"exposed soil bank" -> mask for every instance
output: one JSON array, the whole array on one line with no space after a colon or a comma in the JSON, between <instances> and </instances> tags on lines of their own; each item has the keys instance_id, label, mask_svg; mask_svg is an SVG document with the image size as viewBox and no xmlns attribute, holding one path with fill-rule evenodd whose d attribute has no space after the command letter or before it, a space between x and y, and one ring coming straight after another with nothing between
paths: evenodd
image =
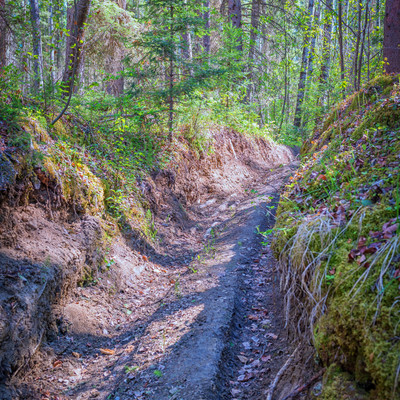
<instances>
[{"instance_id":1,"label":"exposed soil bank","mask_svg":"<svg viewBox=\"0 0 400 400\"><path fill-rule=\"evenodd\" d=\"M238 226L230 230L231 241L213 236L222 222L246 212L239 207L258 181L264 179L266 171L293 159L290 150L263 141L245 138L233 132L215 132L214 153L198 158L186 151L175 167L155 173L152 178L141 182L141 189L154 215L154 225L162 242L147 244L135 234L115 235L115 225L99 216L84 215L79 207L66 201L54 176L41 168L30 169L16 163L17 156L3 155L9 174L3 179L1 216L3 223L0 230L1 256L0 287L2 303L0 332L1 398L29 399L44 398L85 398L114 395L116 390L122 390L125 378L136 370L135 362L139 363L140 373L155 377L152 356L162 358L187 335L199 335L196 344L206 343L214 359L213 374L217 376L219 361L225 345L219 340L228 332L234 307L235 273L229 274L243 256L247 260L251 255L241 255L238 243L251 240L256 225L262 225L262 215L243 223L243 232ZM169 302L179 310L190 314L183 323L184 316L178 314L179 339L168 333L162 318L163 313L176 315L165 305ZM154 339L149 338L146 329L153 329L152 318L162 325L160 342L161 350L152 350ZM200 335L205 330L197 327L197 318L216 325L210 337ZM219 248L221 261L213 260L208 268L206 259ZM99 356L99 348L111 348L112 354ZM184 363L174 379L180 381L179 374L189 366ZM204 353L200 346L193 354ZM260 200L254 192L252 202ZM137 249L146 250L147 255L140 254ZM185 290L183 282L191 282ZM182 306L181 302L189 302L190 306ZM226 298L220 294L225 292L230 293ZM143 358L133 359L138 353ZM93 385L99 386L93 393ZM83 281L84 287L76 286Z\"/></svg>"}]
</instances>

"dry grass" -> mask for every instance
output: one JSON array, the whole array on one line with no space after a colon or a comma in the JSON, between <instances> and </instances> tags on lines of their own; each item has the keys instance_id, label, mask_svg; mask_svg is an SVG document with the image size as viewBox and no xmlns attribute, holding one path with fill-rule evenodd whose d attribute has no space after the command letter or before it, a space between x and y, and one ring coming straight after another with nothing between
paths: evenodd
<instances>
[{"instance_id":1,"label":"dry grass","mask_svg":"<svg viewBox=\"0 0 400 400\"><path fill-rule=\"evenodd\" d=\"M297 331L298 334L306 339L313 336L314 324L326 310L326 300L332 287L325 284L327 274L332 267L331 262L332 255L338 241L343 235L356 216L358 216L361 224L364 215L358 209L343 228L338 228L333 219L330 215L317 215L305 220L298 228L296 233L287 243L281 252L279 258L279 263L281 275L280 288L285 294L284 300L285 306L285 325L291 331ZM322 261L326 265L321 269Z\"/></svg>"}]
</instances>

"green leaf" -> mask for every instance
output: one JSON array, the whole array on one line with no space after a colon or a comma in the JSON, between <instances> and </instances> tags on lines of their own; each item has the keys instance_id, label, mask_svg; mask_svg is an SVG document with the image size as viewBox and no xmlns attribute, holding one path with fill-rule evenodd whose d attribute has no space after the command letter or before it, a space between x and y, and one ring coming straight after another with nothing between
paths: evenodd
<instances>
[{"instance_id":1,"label":"green leaf","mask_svg":"<svg viewBox=\"0 0 400 400\"><path fill-rule=\"evenodd\" d=\"M361 200L361 204L364 206L368 206L373 204L371 200L366 199L362 199L364 200Z\"/></svg>"}]
</instances>

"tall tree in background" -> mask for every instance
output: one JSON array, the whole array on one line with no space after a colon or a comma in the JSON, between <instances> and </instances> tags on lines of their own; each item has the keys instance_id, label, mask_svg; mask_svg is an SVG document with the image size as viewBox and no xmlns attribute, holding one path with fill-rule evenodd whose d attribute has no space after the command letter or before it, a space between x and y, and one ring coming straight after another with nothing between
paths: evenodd
<instances>
[{"instance_id":1,"label":"tall tree in background","mask_svg":"<svg viewBox=\"0 0 400 400\"><path fill-rule=\"evenodd\" d=\"M33 62L34 64L35 82L34 86L36 90L43 86L44 79L43 68L43 54L42 45L41 24L40 17L38 0L30 0L30 10L32 30L33 50L34 59Z\"/></svg>"},{"instance_id":2,"label":"tall tree in background","mask_svg":"<svg viewBox=\"0 0 400 400\"><path fill-rule=\"evenodd\" d=\"M237 50L242 53L243 48L242 35L240 31L241 31L242 27L242 7L241 0L228 0L228 12L229 18L233 26L234 27L238 30L237 39Z\"/></svg>"},{"instance_id":3,"label":"tall tree in background","mask_svg":"<svg viewBox=\"0 0 400 400\"><path fill-rule=\"evenodd\" d=\"M252 101L252 94L254 85L255 77L253 73L256 53L256 47L257 43L259 22L260 16L261 0L252 0L251 15L250 38L249 50L248 61L248 68L249 82L246 99L248 101Z\"/></svg>"},{"instance_id":4,"label":"tall tree in background","mask_svg":"<svg viewBox=\"0 0 400 400\"><path fill-rule=\"evenodd\" d=\"M298 87L296 107L295 111L294 124L295 128L300 128L301 123L302 111L302 106L305 94L305 90L307 73L307 63L309 56L310 34L312 23L313 12L314 4L314 0L309 0L308 7L308 12L306 16L307 20L306 25L306 30L304 40L301 62L301 67Z\"/></svg>"},{"instance_id":5,"label":"tall tree in background","mask_svg":"<svg viewBox=\"0 0 400 400\"><path fill-rule=\"evenodd\" d=\"M6 65L7 42L7 31L8 29L6 19L5 0L0 0L0 69Z\"/></svg>"},{"instance_id":6,"label":"tall tree in background","mask_svg":"<svg viewBox=\"0 0 400 400\"><path fill-rule=\"evenodd\" d=\"M108 46L111 52L107 55L105 63L105 69L106 73L112 75L114 79L110 79L107 83L106 88L107 93L116 96L122 95L124 88L124 80L123 76L117 76L122 74L123 66L124 50L123 45L117 36L116 33L111 30L109 33L109 41ZM120 8L124 11L126 10L126 0L119 0L117 3Z\"/></svg>"},{"instance_id":7,"label":"tall tree in background","mask_svg":"<svg viewBox=\"0 0 400 400\"><path fill-rule=\"evenodd\" d=\"M62 80L65 87L65 96L69 95L74 89L74 82L79 72L82 60L82 54L84 39L85 27L89 12L91 3L91 0L75 0L75 5L68 9L67 16L67 27L69 34L66 44L66 56L65 67Z\"/></svg>"},{"instance_id":8,"label":"tall tree in background","mask_svg":"<svg viewBox=\"0 0 400 400\"><path fill-rule=\"evenodd\" d=\"M343 10L342 1L344 0L338 0L338 32L339 54L339 59L341 76L342 94L342 98L346 97L345 96L345 90L344 86L345 76L344 55L343 36Z\"/></svg>"},{"instance_id":9,"label":"tall tree in background","mask_svg":"<svg viewBox=\"0 0 400 400\"><path fill-rule=\"evenodd\" d=\"M320 84L325 85L327 81L329 76L330 60L331 52L332 30L332 20L331 16L332 4L332 0L326 0L325 22L323 28L324 32L322 48L322 62L321 67Z\"/></svg>"},{"instance_id":10,"label":"tall tree in background","mask_svg":"<svg viewBox=\"0 0 400 400\"><path fill-rule=\"evenodd\" d=\"M400 0L386 0L386 6L384 24L383 54L385 62L385 71L388 73L400 73Z\"/></svg>"},{"instance_id":11,"label":"tall tree in background","mask_svg":"<svg viewBox=\"0 0 400 400\"><path fill-rule=\"evenodd\" d=\"M208 54L210 53L210 35L209 31L210 27L210 2L211 1L207 0L204 3L204 9L205 7L204 16L204 21L205 21L204 25L206 32L203 38L204 51Z\"/></svg>"}]
</instances>

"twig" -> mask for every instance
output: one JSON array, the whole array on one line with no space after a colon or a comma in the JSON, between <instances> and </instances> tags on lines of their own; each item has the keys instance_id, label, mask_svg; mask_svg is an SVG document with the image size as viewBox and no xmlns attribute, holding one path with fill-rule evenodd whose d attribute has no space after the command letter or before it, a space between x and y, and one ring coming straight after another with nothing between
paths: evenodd
<instances>
[{"instance_id":1,"label":"twig","mask_svg":"<svg viewBox=\"0 0 400 400\"><path fill-rule=\"evenodd\" d=\"M281 377L290 364L293 359L297 353L300 347L300 345L298 345L294 351L290 356L285 363L281 368L273 381L270 385L269 392L266 400L272 400L272 396L275 388Z\"/></svg>"},{"instance_id":2,"label":"twig","mask_svg":"<svg viewBox=\"0 0 400 400\"><path fill-rule=\"evenodd\" d=\"M295 390L281 400L287 400L295 397L311 385L311 384L317 380L323 375L326 370L324 367L321 371L320 371L315 375L306 383L302 385L297 387Z\"/></svg>"}]
</instances>

